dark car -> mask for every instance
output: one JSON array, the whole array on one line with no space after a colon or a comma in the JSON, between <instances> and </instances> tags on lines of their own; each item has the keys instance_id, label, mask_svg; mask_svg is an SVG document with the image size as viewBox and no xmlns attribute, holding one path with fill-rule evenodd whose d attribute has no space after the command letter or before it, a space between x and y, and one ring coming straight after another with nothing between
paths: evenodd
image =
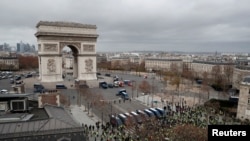
<instances>
[{"instance_id":1,"label":"dark car","mask_svg":"<svg viewBox=\"0 0 250 141\"><path fill-rule=\"evenodd\" d=\"M134 116L129 113L124 113L124 114L127 118L129 123L132 123L132 125L136 124L137 122Z\"/></svg>"},{"instance_id":2,"label":"dark car","mask_svg":"<svg viewBox=\"0 0 250 141\"><path fill-rule=\"evenodd\" d=\"M148 116L152 118L155 117L155 114L151 111L147 109L144 109L144 111Z\"/></svg>"},{"instance_id":3,"label":"dark car","mask_svg":"<svg viewBox=\"0 0 250 141\"><path fill-rule=\"evenodd\" d=\"M145 121L149 120L150 116L141 110L136 110L136 114L137 112L141 117L143 121Z\"/></svg>"},{"instance_id":4,"label":"dark car","mask_svg":"<svg viewBox=\"0 0 250 141\"><path fill-rule=\"evenodd\" d=\"M123 93L121 92L126 92L126 89L120 89L116 95L119 96Z\"/></svg>"},{"instance_id":5,"label":"dark car","mask_svg":"<svg viewBox=\"0 0 250 141\"><path fill-rule=\"evenodd\" d=\"M121 94L121 98L124 100L129 100L129 97L127 93L126 92L122 92Z\"/></svg>"},{"instance_id":6,"label":"dark car","mask_svg":"<svg viewBox=\"0 0 250 141\"><path fill-rule=\"evenodd\" d=\"M21 84L24 82L22 80L19 80L14 83L18 84L16 85Z\"/></svg>"},{"instance_id":7,"label":"dark car","mask_svg":"<svg viewBox=\"0 0 250 141\"><path fill-rule=\"evenodd\" d=\"M26 73L25 78L29 78L33 76L32 74L27 74Z\"/></svg>"},{"instance_id":8,"label":"dark car","mask_svg":"<svg viewBox=\"0 0 250 141\"><path fill-rule=\"evenodd\" d=\"M44 89L44 86L43 85L39 83L35 83L33 86L35 90L36 89L41 88L39 89Z\"/></svg>"},{"instance_id":9,"label":"dark car","mask_svg":"<svg viewBox=\"0 0 250 141\"><path fill-rule=\"evenodd\" d=\"M122 125L123 124L121 120L118 116L111 115L110 118L110 122L113 127L118 127Z\"/></svg>"},{"instance_id":10,"label":"dark car","mask_svg":"<svg viewBox=\"0 0 250 141\"><path fill-rule=\"evenodd\" d=\"M108 84L109 89L110 88L113 88L114 86L114 85L110 83L111 84Z\"/></svg>"},{"instance_id":11,"label":"dark car","mask_svg":"<svg viewBox=\"0 0 250 141\"><path fill-rule=\"evenodd\" d=\"M99 85L100 88L107 89L108 87L108 86L107 82L103 81L104 82L100 82Z\"/></svg>"},{"instance_id":12,"label":"dark car","mask_svg":"<svg viewBox=\"0 0 250 141\"><path fill-rule=\"evenodd\" d=\"M153 108L149 108L149 110L153 112L158 119L162 118L162 116L159 112L158 110L157 112L157 110Z\"/></svg>"},{"instance_id":13,"label":"dark car","mask_svg":"<svg viewBox=\"0 0 250 141\"><path fill-rule=\"evenodd\" d=\"M133 115L136 120L137 123L141 124L142 123L142 119L140 115L133 111L132 110L131 115Z\"/></svg>"},{"instance_id":14,"label":"dark car","mask_svg":"<svg viewBox=\"0 0 250 141\"><path fill-rule=\"evenodd\" d=\"M165 115L165 113L164 109L157 107L158 108L154 108L163 116Z\"/></svg>"},{"instance_id":15,"label":"dark car","mask_svg":"<svg viewBox=\"0 0 250 141\"><path fill-rule=\"evenodd\" d=\"M105 74L105 76L110 77L112 75L110 74Z\"/></svg>"},{"instance_id":16,"label":"dark car","mask_svg":"<svg viewBox=\"0 0 250 141\"><path fill-rule=\"evenodd\" d=\"M10 84L14 84L14 79L12 77L10 80Z\"/></svg>"},{"instance_id":17,"label":"dark car","mask_svg":"<svg viewBox=\"0 0 250 141\"><path fill-rule=\"evenodd\" d=\"M127 117L123 114L118 114L118 116L121 120L124 125L128 125L129 124L128 121Z\"/></svg>"},{"instance_id":18,"label":"dark car","mask_svg":"<svg viewBox=\"0 0 250 141\"><path fill-rule=\"evenodd\" d=\"M15 78L15 80L21 80L21 76L16 75Z\"/></svg>"},{"instance_id":19,"label":"dark car","mask_svg":"<svg viewBox=\"0 0 250 141\"><path fill-rule=\"evenodd\" d=\"M67 87L63 84L56 84L56 89L67 89Z\"/></svg>"}]
</instances>

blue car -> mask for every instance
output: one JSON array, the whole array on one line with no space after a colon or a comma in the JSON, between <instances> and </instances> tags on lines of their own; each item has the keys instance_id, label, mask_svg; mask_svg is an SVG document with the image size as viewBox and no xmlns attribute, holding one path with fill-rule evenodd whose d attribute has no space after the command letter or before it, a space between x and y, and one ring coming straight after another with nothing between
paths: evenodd
<instances>
[{"instance_id":1,"label":"blue car","mask_svg":"<svg viewBox=\"0 0 250 141\"><path fill-rule=\"evenodd\" d=\"M162 116L159 112L158 110L157 112L157 110L153 108L149 108L149 110L153 112L155 116L159 119L163 117Z\"/></svg>"}]
</instances>

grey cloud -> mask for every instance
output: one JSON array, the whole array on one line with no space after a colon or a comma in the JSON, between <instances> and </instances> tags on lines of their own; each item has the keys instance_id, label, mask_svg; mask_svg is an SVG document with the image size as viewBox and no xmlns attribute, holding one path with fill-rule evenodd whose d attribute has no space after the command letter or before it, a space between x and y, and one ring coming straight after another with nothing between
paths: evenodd
<instances>
[{"instance_id":1,"label":"grey cloud","mask_svg":"<svg viewBox=\"0 0 250 141\"><path fill-rule=\"evenodd\" d=\"M40 20L61 21L67 21L78 22L97 25L99 37L97 50L101 51L110 50L118 50L122 51L135 50L151 50L151 49L167 51L175 50L182 51L212 51L207 49L209 47L220 50L227 49L224 51L245 51L249 52L250 24L250 7L249 9L250 1L246 0L198 0L159 0L155 1L151 0L89 0L27 0L23 1L19 0L0 0L1 7L0 12L0 32L6 34L0 37L0 42L10 42L14 43L21 40L36 43L34 35L36 31L35 26Z\"/></svg>"}]
</instances>

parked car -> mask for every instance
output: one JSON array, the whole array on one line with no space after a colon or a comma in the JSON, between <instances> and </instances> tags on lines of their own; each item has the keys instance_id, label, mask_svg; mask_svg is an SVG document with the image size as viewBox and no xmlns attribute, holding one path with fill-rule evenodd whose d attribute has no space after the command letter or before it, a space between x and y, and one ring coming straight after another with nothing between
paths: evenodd
<instances>
[{"instance_id":1,"label":"parked car","mask_svg":"<svg viewBox=\"0 0 250 141\"><path fill-rule=\"evenodd\" d=\"M105 89L109 88L108 87L108 86L107 82L103 81L104 82L99 82L99 87Z\"/></svg>"},{"instance_id":2,"label":"parked car","mask_svg":"<svg viewBox=\"0 0 250 141\"><path fill-rule=\"evenodd\" d=\"M149 110L153 112L158 119L161 119L162 117L162 116L159 112L158 110L157 112L157 110L153 108L149 108Z\"/></svg>"},{"instance_id":3,"label":"parked car","mask_svg":"<svg viewBox=\"0 0 250 141\"><path fill-rule=\"evenodd\" d=\"M129 86L130 84L131 86L131 81L129 80L124 80L124 82L123 80L124 84Z\"/></svg>"},{"instance_id":4,"label":"parked car","mask_svg":"<svg viewBox=\"0 0 250 141\"><path fill-rule=\"evenodd\" d=\"M145 121L149 120L150 116L143 111L141 110L136 110L136 114L137 112L141 117L143 121Z\"/></svg>"},{"instance_id":5,"label":"parked car","mask_svg":"<svg viewBox=\"0 0 250 141\"><path fill-rule=\"evenodd\" d=\"M109 83L108 86L109 88L113 88L115 86L113 84Z\"/></svg>"},{"instance_id":6,"label":"parked car","mask_svg":"<svg viewBox=\"0 0 250 141\"><path fill-rule=\"evenodd\" d=\"M118 81L119 79L119 78L116 74L113 78L113 81Z\"/></svg>"},{"instance_id":7,"label":"parked car","mask_svg":"<svg viewBox=\"0 0 250 141\"><path fill-rule=\"evenodd\" d=\"M164 109L157 107L158 108L154 108L163 116L166 114L164 110Z\"/></svg>"},{"instance_id":8,"label":"parked car","mask_svg":"<svg viewBox=\"0 0 250 141\"><path fill-rule=\"evenodd\" d=\"M131 115L133 115L136 120L137 123L141 124L143 120L142 119L140 115L133 111L132 110Z\"/></svg>"},{"instance_id":9,"label":"parked car","mask_svg":"<svg viewBox=\"0 0 250 141\"><path fill-rule=\"evenodd\" d=\"M63 84L56 84L56 89L67 89L67 87Z\"/></svg>"},{"instance_id":10,"label":"parked car","mask_svg":"<svg viewBox=\"0 0 250 141\"><path fill-rule=\"evenodd\" d=\"M16 85L21 84L24 82L22 80L18 80L17 82L16 80Z\"/></svg>"},{"instance_id":11,"label":"parked car","mask_svg":"<svg viewBox=\"0 0 250 141\"><path fill-rule=\"evenodd\" d=\"M128 125L129 123L126 116L123 114L118 114L118 116L121 120L124 125Z\"/></svg>"},{"instance_id":12,"label":"parked car","mask_svg":"<svg viewBox=\"0 0 250 141\"><path fill-rule=\"evenodd\" d=\"M12 77L10 80L10 84L14 84L14 79Z\"/></svg>"},{"instance_id":13,"label":"parked car","mask_svg":"<svg viewBox=\"0 0 250 141\"><path fill-rule=\"evenodd\" d=\"M127 118L131 125L132 124L133 125L137 123L137 122L134 116L129 113L124 113L124 114Z\"/></svg>"},{"instance_id":14,"label":"parked car","mask_svg":"<svg viewBox=\"0 0 250 141\"><path fill-rule=\"evenodd\" d=\"M8 93L8 90L4 89L3 88L0 92L1 94L5 94Z\"/></svg>"},{"instance_id":15,"label":"parked car","mask_svg":"<svg viewBox=\"0 0 250 141\"><path fill-rule=\"evenodd\" d=\"M123 124L121 120L118 116L111 115L110 118L110 122L113 127L118 127L122 125Z\"/></svg>"},{"instance_id":16,"label":"parked car","mask_svg":"<svg viewBox=\"0 0 250 141\"><path fill-rule=\"evenodd\" d=\"M15 76L15 80L21 80L21 76L17 75Z\"/></svg>"},{"instance_id":17,"label":"parked car","mask_svg":"<svg viewBox=\"0 0 250 141\"><path fill-rule=\"evenodd\" d=\"M33 87L35 88L33 89L39 89L37 88L44 89L44 86L40 83L34 83Z\"/></svg>"},{"instance_id":18,"label":"parked car","mask_svg":"<svg viewBox=\"0 0 250 141\"><path fill-rule=\"evenodd\" d=\"M119 87L119 81L114 81L114 85L113 83L114 87Z\"/></svg>"},{"instance_id":19,"label":"parked car","mask_svg":"<svg viewBox=\"0 0 250 141\"><path fill-rule=\"evenodd\" d=\"M155 117L155 114L151 111L147 109L144 109L144 111L148 116L152 118Z\"/></svg>"},{"instance_id":20,"label":"parked car","mask_svg":"<svg viewBox=\"0 0 250 141\"><path fill-rule=\"evenodd\" d=\"M105 74L105 76L110 77L112 75L110 74Z\"/></svg>"},{"instance_id":21,"label":"parked car","mask_svg":"<svg viewBox=\"0 0 250 141\"><path fill-rule=\"evenodd\" d=\"M32 74L27 74L26 73L25 78L29 78L33 76Z\"/></svg>"}]
</instances>

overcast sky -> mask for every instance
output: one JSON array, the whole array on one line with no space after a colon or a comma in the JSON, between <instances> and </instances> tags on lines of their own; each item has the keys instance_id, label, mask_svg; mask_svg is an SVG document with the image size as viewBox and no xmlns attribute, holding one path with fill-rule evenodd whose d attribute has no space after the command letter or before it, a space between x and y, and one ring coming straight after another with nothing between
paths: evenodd
<instances>
[{"instance_id":1,"label":"overcast sky","mask_svg":"<svg viewBox=\"0 0 250 141\"><path fill-rule=\"evenodd\" d=\"M136 50L155 51L184 51L195 52L199 51L220 52L250 52L250 0L0 0L0 44L7 43L13 46L18 42L22 41L26 43L37 44L36 39L34 35L36 31L35 25L40 21L65 21L96 25L99 36L97 43L97 51L132 51Z\"/></svg>"}]
</instances>

